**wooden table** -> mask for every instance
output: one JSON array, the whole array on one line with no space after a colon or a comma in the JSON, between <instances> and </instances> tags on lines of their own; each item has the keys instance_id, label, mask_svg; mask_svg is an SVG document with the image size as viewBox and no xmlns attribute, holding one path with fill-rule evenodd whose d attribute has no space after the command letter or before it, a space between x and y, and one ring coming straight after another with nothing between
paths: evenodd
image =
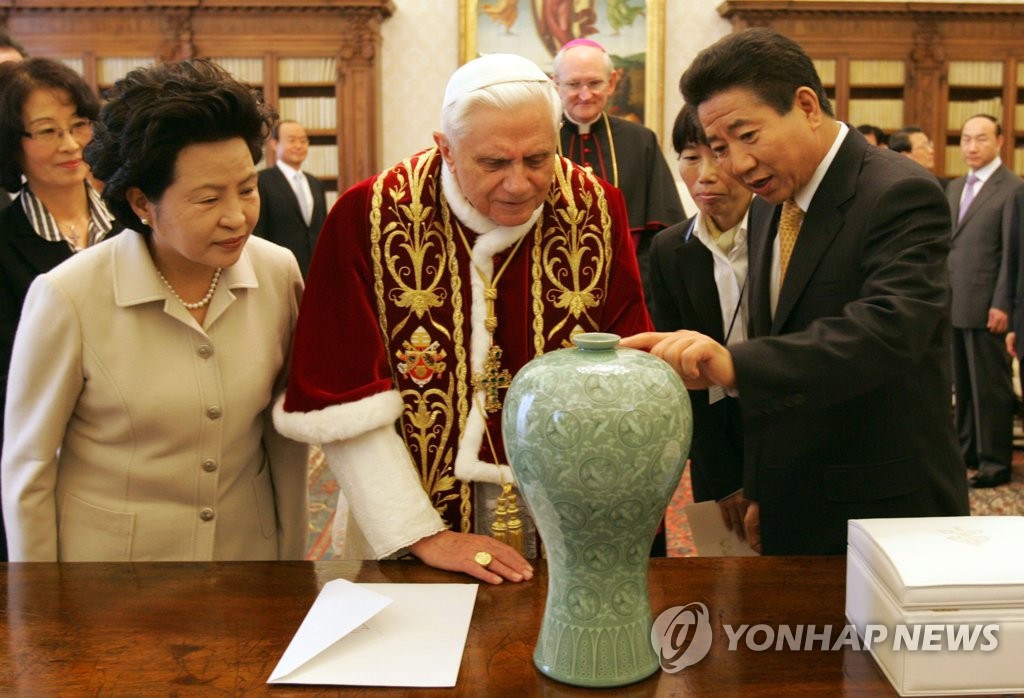
<instances>
[{"instance_id":1,"label":"wooden table","mask_svg":"<svg viewBox=\"0 0 1024 698\"><path fill-rule=\"evenodd\" d=\"M545 603L546 575L542 564L532 583L480 587L456 689L399 690L343 687L269 686L265 682L323 585L336 577L362 582L469 582L467 577L431 569L415 562L146 563L0 564L4 612L0 629L0 695L195 696L385 694L467 696L562 696L594 693L552 681L535 670L531 657ZM723 625L831 624L837 632L844 625L845 559L841 557L800 558L676 558L652 560L649 587L653 612L699 600L709 608L715 635L710 654L699 663L674 674L660 672L640 683L604 692L608 695L887 696L896 695L867 652L846 648L838 651L752 651L742 642L731 652Z\"/></svg>"}]
</instances>

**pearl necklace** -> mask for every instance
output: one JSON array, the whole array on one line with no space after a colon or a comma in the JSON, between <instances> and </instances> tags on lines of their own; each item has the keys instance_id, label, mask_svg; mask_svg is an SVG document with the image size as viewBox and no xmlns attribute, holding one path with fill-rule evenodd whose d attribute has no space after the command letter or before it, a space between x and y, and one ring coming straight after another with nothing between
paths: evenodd
<instances>
[{"instance_id":1,"label":"pearl necklace","mask_svg":"<svg viewBox=\"0 0 1024 698\"><path fill-rule=\"evenodd\" d=\"M188 310L194 310L202 308L209 304L213 296L217 286L222 269L218 267L214 274L210 285L204 297L199 301L190 303L185 301L176 291L162 273L158 269L156 270L159 277L175 298Z\"/></svg>"}]
</instances>

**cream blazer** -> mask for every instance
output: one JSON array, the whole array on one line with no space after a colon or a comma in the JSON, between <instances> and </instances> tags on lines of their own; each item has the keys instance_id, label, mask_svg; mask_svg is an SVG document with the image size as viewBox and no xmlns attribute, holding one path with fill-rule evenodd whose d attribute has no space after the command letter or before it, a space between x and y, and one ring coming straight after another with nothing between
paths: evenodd
<instances>
[{"instance_id":1,"label":"cream blazer","mask_svg":"<svg viewBox=\"0 0 1024 698\"><path fill-rule=\"evenodd\" d=\"M31 284L17 333L10 370L2 467L3 508L11 561L89 561L300 559L305 553L307 533L307 446L280 437L270 421L273 398L285 385L290 343L303 285L295 258L287 249L251 236L238 262L223 271L202 328L162 284L141 234L129 230L75 256Z\"/></svg>"}]
</instances>

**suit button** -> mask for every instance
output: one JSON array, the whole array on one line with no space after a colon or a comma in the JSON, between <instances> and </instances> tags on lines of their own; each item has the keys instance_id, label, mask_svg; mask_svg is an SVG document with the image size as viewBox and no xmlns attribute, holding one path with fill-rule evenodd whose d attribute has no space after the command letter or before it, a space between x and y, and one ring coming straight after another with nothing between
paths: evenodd
<instances>
[{"instance_id":1,"label":"suit button","mask_svg":"<svg viewBox=\"0 0 1024 698\"><path fill-rule=\"evenodd\" d=\"M206 359L210 358L214 352L213 348L209 345L204 344L199 347L197 351L198 354L201 358Z\"/></svg>"},{"instance_id":2,"label":"suit button","mask_svg":"<svg viewBox=\"0 0 1024 698\"><path fill-rule=\"evenodd\" d=\"M215 511L211 508L207 507L200 511L200 517L202 521L207 522L212 521L215 517Z\"/></svg>"},{"instance_id":3,"label":"suit button","mask_svg":"<svg viewBox=\"0 0 1024 698\"><path fill-rule=\"evenodd\" d=\"M207 473L214 472L217 468L217 463L212 459L207 459L202 462L202 469Z\"/></svg>"},{"instance_id":4,"label":"suit button","mask_svg":"<svg viewBox=\"0 0 1024 698\"><path fill-rule=\"evenodd\" d=\"M217 406L212 406L207 409L206 414L209 419L214 420L219 419L222 415L222 410Z\"/></svg>"}]
</instances>

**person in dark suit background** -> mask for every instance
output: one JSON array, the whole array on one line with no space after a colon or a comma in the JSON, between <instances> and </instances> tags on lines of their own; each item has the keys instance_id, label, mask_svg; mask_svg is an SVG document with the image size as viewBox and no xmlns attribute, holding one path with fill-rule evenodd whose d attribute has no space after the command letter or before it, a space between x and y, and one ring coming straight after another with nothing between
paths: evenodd
<instances>
[{"instance_id":1,"label":"person in dark suit background","mask_svg":"<svg viewBox=\"0 0 1024 698\"><path fill-rule=\"evenodd\" d=\"M947 198L953 215L952 242L949 258L949 272L952 291L953 361L956 421L962 455L968 467L978 471L970 480L971 487L994 487L1009 482L1011 473L1013 416L1015 401L1013 390L1011 361L1004 348L1014 290L1008 281L1011 238L1021 234L1011 225L1015 196L1024 189L1024 181L1004 166L999 156L1003 138L998 121L990 115L976 115L966 120L961 130L960 149L970 173L952 180L947 188Z\"/></svg>"},{"instance_id":2,"label":"person in dark suit background","mask_svg":"<svg viewBox=\"0 0 1024 698\"><path fill-rule=\"evenodd\" d=\"M883 130L876 125L864 123L857 126L857 130L864 135L865 139L871 144L883 148L889 147L888 142L888 138Z\"/></svg>"},{"instance_id":3,"label":"person in dark suit background","mask_svg":"<svg viewBox=\"0 0 1024 698\"><path fill-rule=\"evenodd\" d=\"M320 230L326 218L326 203L323 184L315 177L300 170L309 152L309 139L302 125L292 120L282 120L275 125L269 142L276 155L276 165L261 171L258 176L258 187L261 203L260 214L254 234L290 249L296 257L305 279Z\"/></svg>"},{"instance_id":4,"label":"person in dark suit background","mask_svg":"<svg viewBox=\"0 0 1024 698\"><path fill-rule=\"evenodd\" d=\"M672 144L679 156L679 173L698 209L696 216L659 232L652 243L650 274L654 325L657 331L695 330L729 346L746 339L747 213L753 194L721 169L708 145L694 107L685 104L673 124ZM690 473L695 502L716 500L727 527L744 539L743 519L749 502L742 493L743 469L742 424L738 400L717 386L689 392L694 418L693 440L690 451Z\"/></svg>"},{"instance_id":5,"label":"person in dark suit background","mask_svg":"<svg viewBox=\"0 0 1024 698\"><path fill-rule=\"evenodd\" d=\"M1010 290L1012 302L1009 314L1009 330L1006 336L1006 348L1009 354L1017 359L1021 366L1024 366L1024 341L1017 342L1017 337L1024 333L1024 239L1024 189L1015 194L1011 213L1010 234L1007 268L1007 285Z\"/></svg>"},{"instance_id":6,"label":"person in dark suit background","mask_svg":"<svg viewBox=\"0 0 1024 698\"><path fill-rule=\"evenodd\" d=\"M906 125L892 134L889 139L889 148L916 162L930 172L935 173L935 150L933 142L920 126ZM947 186L949 179L937 176L936 177L943 189Z\"/></svg>"},{"instance_id":7,"label":"person in dark suit background","mask_svg":"<svg viewBox=\"0 0 1024 698\"><path fill-rule=\"evenodd\" d=\"M696 332L642 334L622 341L625 346L648 349L674 366L691 389L717 385L737 391L744 421L745 496L752 500L746 518L748 540L765 554L842 554L846 548L847 521L852 518L968 515L969 509L964 466L958 452L949 406L951 332L947 267L950 213L942 191L931 176L895 153L869 145L860 133L837 121L810 58L795 42L765 27L735 32L700 53L680 81L685 102L696 106L710 145L727 171L757 195L750 209L749 289L750 333L747 342L729 347Z\"/></svg>"}]
</instances>

